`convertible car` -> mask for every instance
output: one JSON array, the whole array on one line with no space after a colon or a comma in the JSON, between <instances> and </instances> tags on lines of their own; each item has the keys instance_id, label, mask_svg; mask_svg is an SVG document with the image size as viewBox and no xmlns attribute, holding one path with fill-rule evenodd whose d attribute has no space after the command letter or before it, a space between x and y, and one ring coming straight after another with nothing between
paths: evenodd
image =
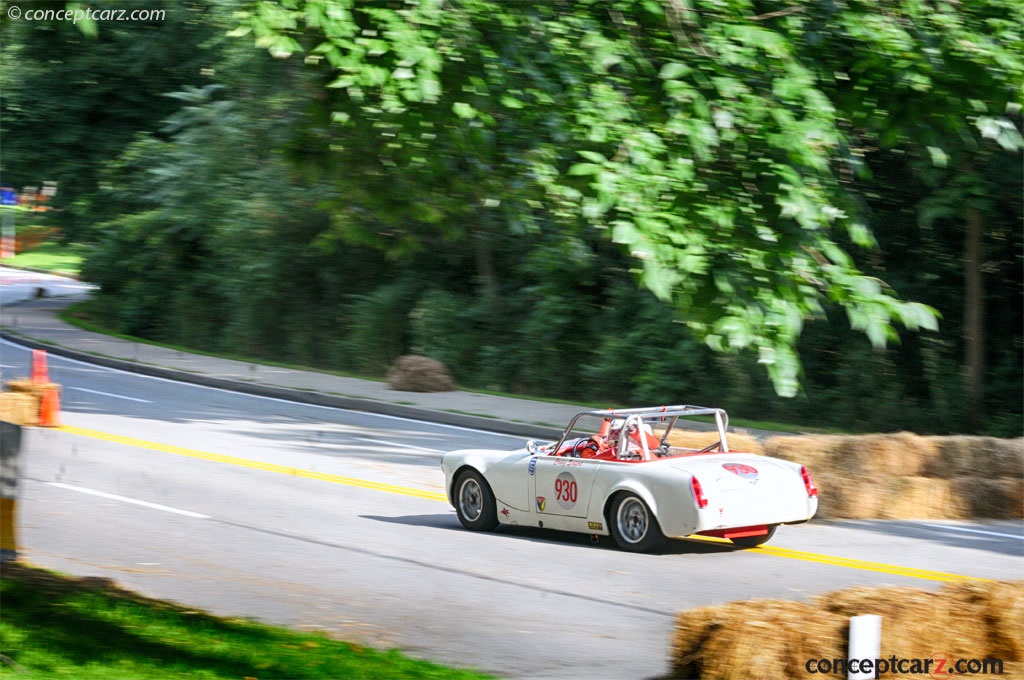
<instances>
[{"instance_id":1,"label":"convertible car","mask_svg":"<svg viewBox=\"0 0 1024 680\"><path fill-rule=\"evenodd\" d=\"M449 452L442 459L448 497L462 525L471 530L490 531L503 524L540 527L595 535L610 535L622 550L650 553L664 546L666 539L697 535L724 538L741 547L753 547L770 540L778 525L806 523L816 512L819 493L807 469L799 464L770 457L730 450L727 442L728 416L723 409L682 405L618 410L587 411L576 414L557 441L542 443L530 440L523 449L508 451L472 449Z\"/></svg>"}]
</instances>

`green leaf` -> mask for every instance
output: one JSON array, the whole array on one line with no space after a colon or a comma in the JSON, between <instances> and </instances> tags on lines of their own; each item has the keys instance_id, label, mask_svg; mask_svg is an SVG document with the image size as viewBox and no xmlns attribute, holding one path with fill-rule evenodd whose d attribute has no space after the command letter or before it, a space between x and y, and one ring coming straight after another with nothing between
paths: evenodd
<instances>
[{"instance_id":1,"label":"green leaf","mask_svg":"<svg viewBox=\"0 0 1024 680\"><path fill-rule=\"evenodd\" d=\"M419 81L421 92L423 96L423 100L429 102L433 102L437 101L441 94L441 88L440 81L433 74L421 73Z\"/></svg>"},{"instance_id":2,"label":"green leaf","mask_svg":"<svg viewBox=\"0 0 1024 680\"><path fill-rule=\"evenodd\" d=\"M456 102L452 104L452 110L459 118L466 119L472 119L477 116L477 112L475 108L469 104L464 102Z\"/></svg>"},{"instance_id":3,"label":"green leaf","mask_svg":"<svg viewBox=\"0 0 1024 680\"><path fill-rule=\"evenodd\" d=\"M659 72L658 77L664 80L675 80L684 76L689 75L693 70L685 64L677 62L670 62L663 65Z\"/></svg>"},{"instance_id":4,"label":"green leaf","mask_svg":"<svg viewBox=\"0 0 1024 680\"><path fill-rule=\"evenodd\" d=\"M566 173L571 176L578 176L597 175L602 171L603 167L600 165L593 163L581 163L572 165Z\"/></svg>"},{"instance_id":5,"label":"green leaf","mask_svg":"<svg viewBox=\"0 0 1024 680\"><path fill-rule=\"evenodd\" d=\"M508 95L501 95L500 100L501 104L506 108L514 110L521 110L525 108L525 104L520 100Z\"/></svg>"},{"instance_id":6,"label":"green leaf","mask_svg":"<svg viewBox=\"0 0 1024 680\"><path fill-rule=\"evenodd\" d=\"M1013 123L1007 119L987 116L979 116L974 123L984 138L995 140L1005 151L1015 152L1024 149L1024 138Z\"/></svg>"},{"instance_id":7,"label":"green leaf","mask_svg":"<svg viewBox=\"0 0 1024 680\"><path fill-rule=\"evenodd\" d=\"M944 168L948 165L949 156L943 149L933 146L928 146L927 149L932 163L935 167Z\"/></svg>"},{"instance_id":8,"label":"green leaf","mask_svg":"<svg viewBox=\"0 0 1024 680\"><path fill-rule=\"evenodd\" d=\"M607 162L607 158L605 158L602 154L595 152L587 150L580 150L576 152L581 156L595 163L599 164L603 164Z\"/></svg>"}]
</instances>

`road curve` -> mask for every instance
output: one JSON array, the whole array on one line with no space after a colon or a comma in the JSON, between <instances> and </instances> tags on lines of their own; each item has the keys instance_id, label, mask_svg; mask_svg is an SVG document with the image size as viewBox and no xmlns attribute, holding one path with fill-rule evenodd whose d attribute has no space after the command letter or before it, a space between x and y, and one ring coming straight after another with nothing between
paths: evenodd
<instances>
[{"instance_id":1,"label":"road curve","mask_svg":"<svg viewBox=\"0 0 1024 680\"><path fill-rule=\"evenodd\" d=\"M399 647L414 656L487 671L506 678L654 678L667 671L667 650L675 612L694 606L748 598L800 599L851 585L907 585L934 589L946 580L1021 578L1023 540L1020 523L820 522L781 528L772 543L760 550L740 551L712 542L678 541L660 555L630 555L584 537L529 530L476 534L464 531L444 499L438 460L444 451L469 446L516 447L521 439L492 433L257 397L114 371L50 355L50 377L63 385L63 429L31 429L26 433L19 535L23 556L32 563L81 575L105 576L148 595L174 600L225 615L250 617L384 647ZM5 341L0 344L0 367L8 377L29 366L28 351Z\"/></svg>"}]
</instances>

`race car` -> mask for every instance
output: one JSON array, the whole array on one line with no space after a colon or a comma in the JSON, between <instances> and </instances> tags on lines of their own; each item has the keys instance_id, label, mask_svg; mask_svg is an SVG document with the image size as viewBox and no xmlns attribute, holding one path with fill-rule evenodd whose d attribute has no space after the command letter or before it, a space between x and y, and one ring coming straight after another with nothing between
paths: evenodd
<instances>
[{"instance_id":1,"label":"race car","mask_svg":"<svg viewBox=\"0 0 1024 680\"><path fill-rule=\"evenodd\" d=\"M771 539L778 525L806 523L817 511L818 491L806 466L762 455L732 451L727 443L728 415L720 408L681 405L615 410L582 411L573 417L557 442L528 441L523 448L511 451L472 449L448 452L442 460L448 498L464 528L487 532L501 525L531 526L602 536L610 535L622 550L649 553L663 548L667 540L697 535L724 538L741 547L754 547Z\"/></svg>"}]
</instances>

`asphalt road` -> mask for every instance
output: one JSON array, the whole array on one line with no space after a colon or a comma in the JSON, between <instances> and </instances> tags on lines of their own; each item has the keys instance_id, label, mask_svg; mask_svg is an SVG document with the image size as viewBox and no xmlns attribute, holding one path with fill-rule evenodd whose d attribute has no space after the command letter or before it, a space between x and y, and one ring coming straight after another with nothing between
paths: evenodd
<instances>
[{"instance_id":1,"label":"asphalt road","mask_svg":"<svg viewBox=\"0 0 1024 680\"><path fill-rule=\"evenodd\" d=\"M906 585L932 589L953 578L1023 578L1024 534L1020 523L818 522L781 529L765 549L740 551L718 544L679 540L661 555L631 555L585 537L525 529L479 534L464 531L443 497L443 479L438 464L442 451L471 446L514 448L523 442L514 437L232 393L104 369L50 355L50 378L64 385L62 430L26 429L19 510L21 555L29 562L84 576L104 576L147 595L174 600L223 615L242 616L302 629L314 630L448 664L485 670L506 678L652 678L666 673L668 644L676 612L693 606L750 598L800 599L852 585ZM6 378L29 370L29 352L5 341L0 344L0 365Z\"/></svg>"}]
</instances>

